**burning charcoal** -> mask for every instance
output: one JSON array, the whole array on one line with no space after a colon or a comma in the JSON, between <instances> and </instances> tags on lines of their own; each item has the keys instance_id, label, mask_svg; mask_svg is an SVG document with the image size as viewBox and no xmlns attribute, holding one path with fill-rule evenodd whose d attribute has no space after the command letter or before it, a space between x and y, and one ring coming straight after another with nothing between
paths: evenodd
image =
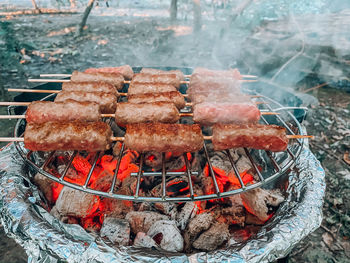
<instances>
[{"instance_id":1,"label":"burning charcoal","mask_svg":"<svg viewBox=\"0 0 350 263\"><path fill-rule=\"evenodd\" d=\"M122 218L128 213L133 210L133 203L130 201L120 200L108 198L103 198L100 203L100 207L99 208L102 214L109 217Z\"/></svg>"},{"instance_id":2,"label":"burning charcoal","mask_svg":"<svg viewBox=\"0 0 350 263\"><path fill-rule=\"evenodd\" d=\"M154 205L155 209L156 209L162 213L169 216L171 218L169 219L175 220L177 215L177 205L173 203L167 202L164 202L160 203L154 203Z\"/></svg>"},{"instance_id":3,"label":"burning charcoal","mask_svg":"<svg viewBox=\"0 0 350 263\"><path fill-rule=\"evenodd\" d=\"M176 221L177 226L181 229L179 230L184 230L186 227L188 223L196 214L198 210L198 206L193 202L187 202L181 210L181 212L177 214Z\"/></svg>"},{"instance_id":4,"label":"burning charcoal","mask_svg":"<svg viewBox=\"0 0 350 263\"><path fill-rule=\"evenodd\" d=\"M194 248L206 251L212 251L216 249L229 239L230 233L229 235L228 225L220 223L214 223L208 230L203 233L193 242L193 246Z\"/></svg>"},{"instance_id":5,"label":"burning charcoal","mask_svg":"<svg viewBox=\"0 0 350 263\"><path fill-rule=\"evenodd\" d=\"M63 187L63 185L61 185L53 181L45 176L40 174L41 173L37 173L34 177L34 181L36 185L38 185L40 189L44 195L46 199L50 205L53 205L58 197L58 196L60 192Z\"/></svg>"},{"instance_id":6,"label":"burning charcoal","mask_svg":"<svg viewBox=\"0 0 350 263\"><path fill-rule=\"evenodd\" d=\"M84 218L81 219L81 224L85 230L86 230L91 233L97 234L99 233L101 228L100 217L98 214L97 216L95 216Z\"/></svg>"},{"instance_id":7,"label":"burning charcoal","mask_svg":"<svg viewBox=\"0 0 350 263\"><path fill-rule=\"evenodd\" d=\"M109 191L112 183L113 178L113 174L107 171L102 171L98 176L95 181L94 180L90 187L93 189L105 192Z\"/></svg>"},{"instance_id":8,"label":"burning charcoal","mask_svg":"<svg viewBox=\"0 0 350 263\"><path fill-rule=\"evenodd\" d=\"M238 225L242 227L244 227L245 220L246 214L244 207L240 205L235 205L226 208L222 208L218 207L218 208L215 212L217 221L223 223L230 225Z\"/></svg>"},{"instance_id":9,"label":"burning charcoal","mask_svg":"<svg viewBox=\"0 0 350 263\"><path fill-rule=\"evenodd\" d=\"M159 244L161 248L167 251L175 252L179 252L183 250L184 245L184 241L182 236L179 230L176 225L175 221L163 220L161 220L156 222L152 225L147 233L147 235L153 238L157 244Z\"/></svg>"},{"instance_id":10,"label":"burning charcoal","mask_svg":"<svg viewBox=\"0 0 350 263\"><path fill-rule=\"evenodd\" d=\"M66 216L73 216L83 218L87 217L95 212L99 206L100 199L97 196L83 192L84 191L75 190L71 188L64 186L56 202L55 206L57 210L61 215Z\"/></svg>"},{"instance_id":11,"label":"burning charcoal","mask_svg":"<svg viewBox=\"0 0 350 263\"><path fill-rule=\"evenodd\" d=\"M171 196L182 196L188 194L189 190L188 183L188 179L185 177L178 177L166 183L166 190L168 195ZM151 190L151 195L154 196L158 197L161 196L161 184L159 184Z\"/></svg>"},{"instance_id":12,"label":"burning charcoal","mask_svg":"<svg viewBox=\"0 0 350 263\"><path fill-rule=\"evenodd\" d=\"M149 152L145 154L145 163L146 165L151 167L155 169L155 170L159 170L162 166L162 153L154 152Z\"/></svg>"},{"instance_id":13,"label":"burning charcoal","mask_svg":"<svg viewBox=\"0 0 350 263\"><path fill-rule=\"evenodd\" d=\"M193 242L196 238L201 232L206 230L210 227L214 220L214 217L209 213L202 213L197 215L192 219L191 219L185 231L184 235L185 247L185 251L188 252Z\"/></svg>"},{"instance_id":14,"label":"burning charcoal","mask_svg":"<svg viewBox=\"0 0 350 263\"><path fill-rule=\"evenodd\" d=\"M101 230L101 237L106 237L115 245L123 245L125 246L129 244L130 236L130 226L128 221L124 219L120 219L108 217L106 219L105 217Z\"/></svg>"},{"instance_id":15,"label":"burning charcoal","mask_svg":"<svg viewBox=\"0 0 350 263\"><path fill-rule=\"evenodd\" d=\"M158 213L149 211L140 212L136 211L132 211L134 212L130 212L126 215L125 219L129 221L131 229L131 230L135 235L139 232L144 232L146 233L155 222L161 220L166 220L169 218L165 215L162 215Z\"/></svg>"},{"instance_id":16,"label":"burning charcoal","mask_svg":"<svg viewBox=\"0 0 350 263\"><path fill-rule=\"evenodd\" d=\"M264 225L265 223L265 222L261 220L257 217L254 215L250 213L246 213L246 218L245 223L247 224L260 225Z\"/></svg>"},{"instance_id":17,"label":"burning charcoal","mask_svg":"<svg viewBox=\"0 0 350 263\"><path fill-rule=\"evenodd\" d=\"M268 213L268 205L274 206L278 206L280 203L284 201L284 197L279 192L275 191L267 190L261 188L257 188L243 193L241 195L245 208L251 213L255 215L262 221L267 221L270 217Z\"/></svg>"},{"instance_id":18,"label":"burning charcoal","mask_svg":"<svg viewBox=\"0 0 350 263\"><path fill-rule=\"evenodd\" d=\"M158 247L157 243L149 236L146 233L140 232L136 235L134 242L134 246L141 247L145 247L149 248L154 247Z\"/></svg>"}]
</instances>

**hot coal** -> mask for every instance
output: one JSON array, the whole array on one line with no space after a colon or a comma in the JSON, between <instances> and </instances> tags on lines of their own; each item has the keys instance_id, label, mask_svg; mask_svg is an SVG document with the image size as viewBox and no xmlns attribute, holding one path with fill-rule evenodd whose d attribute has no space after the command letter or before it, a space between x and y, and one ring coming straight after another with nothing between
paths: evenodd
<instances>
[{"instance_id":1,"label":"hot coal","mask_svg":"<svg viewBox=\"0 0 350 263\"><path fill-rule=\"evenodd\" d=\"M102 237L106 237L115 245L124 245L124 246L129 244L130 236L130 225L128 221L124 219L121 219L108 217L106 218L105 218L102 226L100 234Z\"/></svg>"},{"instance_id":2,"label":"hot coal","mask_svg":"<svg viewBox=\"0 0 350 263\"><path fill-rule=\"evenodd\" d=\"M151 226L156 222L160 220L166 220L169 218L165 215L159 214L159 213L148 211L141 212L135 211L128 213L125 218L130 224L131 230L135 235L139 232L143 232L147 233Z\"/></svg>"},{"instance_id":3,"label":"hot coal","mask_svg":"<svg viewBox=\"0 0 350 263\"><path fill-rule=\"evenodd\" d=\"M216 249L222 245L228 240L230 236L227 224L218 223L214 223L208 230L203 233L193 242L193 246L194 248L206 251L211 251Z\"/></svg>"}]
</instances>

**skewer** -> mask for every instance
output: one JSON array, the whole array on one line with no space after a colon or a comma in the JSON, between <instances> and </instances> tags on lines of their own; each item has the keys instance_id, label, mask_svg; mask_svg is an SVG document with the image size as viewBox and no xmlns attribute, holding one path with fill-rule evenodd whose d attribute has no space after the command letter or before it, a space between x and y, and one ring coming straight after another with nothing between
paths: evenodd
<instances>
[{"instance_id":1,"label":"skewer","mask_svg":"<svg viewBox=\"0 0 350 263\"><path fill-rule=\"evenodd\" d=\"M68 79L28 79L28 82L43 82L60 83L69 82L72 80ZM255 79L252 79L248 80L239 80L239 82L257 82L257 80ZM191 82L189 81L180 81L180 84L188 84ZM132 82L130 81L124 81L125 84L129 84Z\"/></svg>"},{"instance_id":2,"label":"skewer","mask_svg":"<svg viewBox=\"0 0 350 263\"><path fill-rule=\"evenodd\" d=\"M26 117L26 115L0 115L0 119L25 119ZM115 118L115 114L111 113L112 114L101 114L101 117L104 118ZM193 117L193 113L179 113L180 117ZM262 115L279 115L279 113L275 112L261 112ZM28 106L30 104L29 102ZM1 107L1 103L0 105Z\"/></svg>"},{"instance_id":3,"label":"skewer","mask_svg":"<svg viewBox=\"0 0 350 263\"><path fill-rule=\"evenodd\" d=\"M7 91L10 92L17 92L34 93L58 93L62 91L60 90L49 90L31 89L20 89L8 88ZM252 98L258 98L262 96L257 95L247 95L250 96ZM126 96L129 94L127 93L119 93L121 92L117 93L121 96ZM181 94L185 97L188 97L188 94ZM259 102L255 104L264 104L264 102ZM191 105L187 105L185 106L189 106Z\"/></svg>"},{"instance_id":4,"label":"skewer","mask_svg":"<svg viewBox=\"0 0 350 263\"><path fill-rule=\"evenodd\" d=\"M24 137L0 137L0 142L24 142ZM302 139L307 138L314 139L314 136L310 135L287 135L287 138L290 139ZM111 140L114 141L124 141L124 137L111 137ZM212 136L203 136L203 139L206 140L211 140L212 138Z\"/></svg>"},{"instance_id":5,"label":"skewer","mask_svg":"<svg viewBox=\"0 0 350 263\"><path fill-rule=\"evenodd\" d=\"M40 77L70 77L73 75L71 74L40 74ZM241 75L243 79L244 78L257 78L257 76L253 75ZM192 76L190 75L184 75L185 78L189 78Z\"/></svg>"}]
</instances>

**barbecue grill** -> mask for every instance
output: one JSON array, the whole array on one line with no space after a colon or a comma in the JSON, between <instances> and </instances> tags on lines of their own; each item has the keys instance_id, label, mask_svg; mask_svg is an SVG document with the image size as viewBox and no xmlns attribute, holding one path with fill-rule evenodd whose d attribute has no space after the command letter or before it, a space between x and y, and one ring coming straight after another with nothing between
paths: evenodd
<instances>
[{"instance_id":1,"label":"barbecue grill","mask_svg":"<svg viewBox=\"0 0 350 263\"><path fill-rule=\"evenodd\" d=\"M287 255L295 244L318 227L322 219L321 212L325 187L324 178L324 171L307 147L307 141L300 139L289 145L288 151L281 153L272 153L255 150L245 150L253 164L253 169L258 165L265 164L264 169L257 174L261 180L253 185L241 186L237 191L219 192L209 196L194 196L173 198L167 195L155 199L141 196L119 196L109 191L99 192L80 185L72 185L66 181L63 172L61 180L42 169L50 162L50 155L43 159L41 154L36 152L32 153L23 148L22 143L16 143L5 148L0 154L0 163L2 170L0 189L0 197L1 221L9 235L22 245L33 260L40 262L55 262L59 260L74 262L104 262L108 261L125 262L133 262L136 258L143 262L223 262L233 260L239 262L270 262ZM43 170L43 175L55 181L82 191L108 197L134 201L175 202L219 198L240 193L259 186L267 187L272 183L288 182L288 187L283 190L287 196L286 200L276 212L273 218L253 234L243 234L244 238L240 241L231 239L225 247L218 250L206 253L202 252L189 255L178 253L167 252L162 250L132 247L110 247L101 240L87 233L84 229L77 225L64 224L50 215L41 201L38 189L25 178ZM269 103L260 106L262 110L274 111L282 113L276 116L268 116L262 120L266 123L276 124L287 127L290 134L305 134L300 123L305 118L305 110L300 107L301 101L293 94L289 94L278 102L266 96L261 95L259 99ZM164 178L181 175L191 179L188 175L197 176L196 172L189 167L187 159L187 171L182 173L158 172L131 174L139 179L150 176ZM54 95L43 98L38 94L25 93L16 97L14 101L52 100ZM263 93L275 94L275 87L266 84L258 85L265 87L262 93L253 84L249 84L249 93L259 95ZM16 137L24 133L25 121L21 120L16 123L15 132ZM22 114L25 107L8 107L9 114ZM59 84L54 83L49 86L45 84L37 87L39 89L60 88ZM207 157L211 154L210 149L205 148L202 153ZM31 167L30 172L24 167L22 159ZM182 69L187 74L191 73L190 69ZM72 154L71 158L66 167L70 165L72 160ZM292 106L283 108L281 104Z\"/></svg>"},{"instance_id":2,"label":"barbecue grill","mask_svg":"<svg viewBox=\"0 0 350 263\"><path fill-rule=\"evenodd\" d=\"M200 201L222 198L238 194L259 187L272 183L279 178L287 174L295 166L295 161L299 156L306 139L297 139L290 143L286 152L278 153L272 153L269 151L253 150L243 149L249 159L254 170L258 176L259 180L248 185L244 185L232 156L229 150L225 151L229 159L236 176L241 186L237 189L228 191L220 191L216 177L209 157L211 153L205 143L203 149L209 169L210 174L213 180L215 193L195 195L192 183L192 177L199 176L199 171L192 170L186 154L183 155L186 165L186 172L170 172L165 169L165 162L164 153L162 156L162 172L143 172L144 162L144 154L140 155L139 170L138 174L132 173L131 176L137 176L136 192L132 195L123 195L115 192L117 175L125 148L123 142L111 186L108 191L102 191L89 188L88 185L96 165L100 153L96 154L90 170L83 185L65 180L68 170L78 152L74 151L70 156L69 160L65 168L60 177L45 170L55 156L55 152L52 152L44 158L39 153L26 150L21 143L15 141L15 145L22 158L36 171L54 181L78 190L99 196L124 200L140 202L177 202ZM246 88L246 93L259 97L259 101L265 102L259 105L261 111L277 112L281 115L266 116L262 116L262 121L266 124L276 124L285 127L290 135L305 135L298 119L293 115L291 111L300 110L305 110L305 108L295 107L284 107L276 101L256 91L254 87ZM166 184L168 177L183 176L187 177L187 181L189 192L189 196L174 197L169 195L166 190ZM139 193L141 182L143 177L161 177L162 181L162 195L158 197L140 196ZM26 123L25 119L20 119L15 126L14 135L16 138L22 136ZM53 100L55 93L41 99L43 100ZM18 109L14 109L10 107L9 114L18 114ZM183 85L179 91L185 92L187 86ZM140 68L133 68L135 72L139 72ZM185 73L189 74L189 69L184 69ZM265 167L262 171L257 167ZM127 84L125 84L124 91L127 89ZM59 84L54 88L60 88Z\"/></svg>"}]
</instances>

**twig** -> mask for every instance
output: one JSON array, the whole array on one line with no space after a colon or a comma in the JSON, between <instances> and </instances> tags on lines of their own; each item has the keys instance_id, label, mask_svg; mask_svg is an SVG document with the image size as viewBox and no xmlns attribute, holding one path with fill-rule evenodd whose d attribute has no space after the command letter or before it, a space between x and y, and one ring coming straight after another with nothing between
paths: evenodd
<instances>
[{"instance_id":1,"label":"twig","mask_svg":"<svg viewBox=\"0 0 350 263\"><path fill-rule=\"evenodd\" d=\"M321 84L305 90L301 92L303 93L307 93L313 90L323 87L328 85L327 81L326 83Z\"/></svg>"}]
</instances>

